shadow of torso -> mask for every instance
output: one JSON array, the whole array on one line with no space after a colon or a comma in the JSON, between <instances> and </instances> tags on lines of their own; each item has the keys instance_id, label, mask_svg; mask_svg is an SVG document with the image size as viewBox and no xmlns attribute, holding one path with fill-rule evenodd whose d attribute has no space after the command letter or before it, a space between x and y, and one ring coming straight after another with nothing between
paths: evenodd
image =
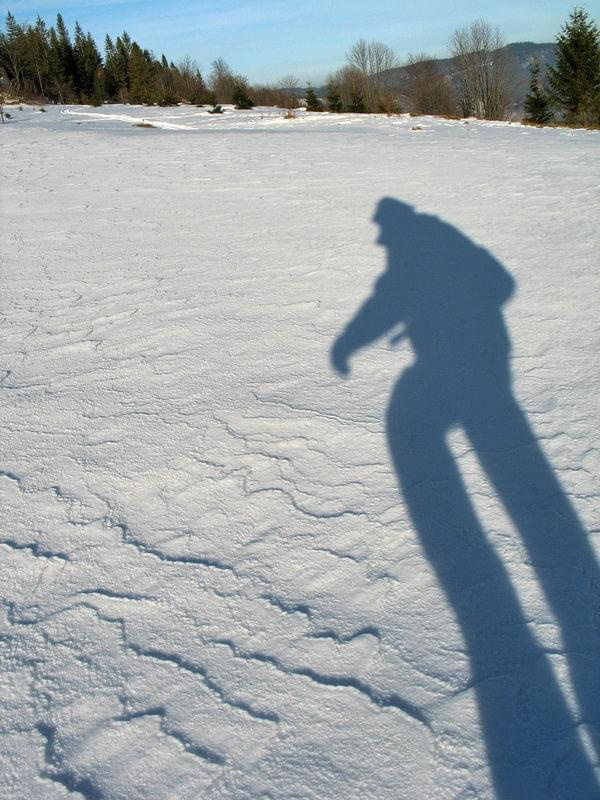
<instances>
[{"instance_id":1,"label":"shadow of torso","mask_svg":"<svg viewBox=\"0 0 600 800\"><path fill-rule=\"evenodd\" d=\"M384 228L379 241L388 248L388 268L376 285L378 313L394 324L402 324L416 356L418 370L433 370L440 385L455 386L465 380L483 385L490 381L509 381L508 359L510 344L501 309L513 292L513 280L499 262L484 249L477 246L451 226L433 217L420 215L410 229L394 227L391 231Z\"/></svg>"}]
</instances>

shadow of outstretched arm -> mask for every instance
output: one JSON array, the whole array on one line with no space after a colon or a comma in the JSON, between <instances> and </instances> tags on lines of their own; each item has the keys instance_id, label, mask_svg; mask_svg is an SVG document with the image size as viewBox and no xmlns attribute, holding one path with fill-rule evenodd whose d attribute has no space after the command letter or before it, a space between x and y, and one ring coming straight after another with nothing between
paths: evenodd
<instances>
[{"instance_id":1,"label":"shadow of outstretched arm","mask_svg":"<svg viewBox=\"0 0 600 800\"><path fill-rule=\"evenodd\" d=\"M330 353L330 360L333 367L340 375L347 376L350 372L349 359L358 350L369 345L391 331L404 320L404 312L401 295L397 284L388 270L376 283L373 294L367 299L341 333L336 339Z\"/></svg>"}]
</instances>

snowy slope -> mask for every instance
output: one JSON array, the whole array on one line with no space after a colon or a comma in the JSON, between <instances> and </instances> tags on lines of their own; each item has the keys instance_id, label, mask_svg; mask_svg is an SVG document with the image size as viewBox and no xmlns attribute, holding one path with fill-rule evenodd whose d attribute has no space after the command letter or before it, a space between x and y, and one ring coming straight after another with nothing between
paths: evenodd
<instances>
[{"instance_id":1,"label":"snowy slope","mask_svg":"<svg viewBox=\"0 0 600 800\"><path fill-rule=\"evenodd\" d=\"M0 539L1 797L23 800L81 797L91 800L289 800L598 799L600 555L598 246L600 137L597 132L421 118L300 113L294 121L268 108L210 116L200 109L124 107L17 109L1 132L2 214ZM492 317L510 336L516 417L505 416L487 368L499 351L487 321ZM464 314L466 299L482 310L466 268L502 275L508 289L491 311ZM414 283L379 282L370 330L342 334L389 263ZM447 410L468 394L470 420L493 428L479 445ZM447 348L407 403L407 376L423 375L418 348ZM472 377L456 377L457 340L465 353L493 352ZM349 374L345 379L331 365L330 350L340 335L347 344ZM447 411L449 423L435 442L448 442L450 461L435 460L432 428ZM409 294L412 303L400 326L393 315ZM431 530L442 537L440 553L427 545ZM427 276L444 267L445 290ZM476 317L480 332L462 336Z\"/></svg>"}]
</instances>

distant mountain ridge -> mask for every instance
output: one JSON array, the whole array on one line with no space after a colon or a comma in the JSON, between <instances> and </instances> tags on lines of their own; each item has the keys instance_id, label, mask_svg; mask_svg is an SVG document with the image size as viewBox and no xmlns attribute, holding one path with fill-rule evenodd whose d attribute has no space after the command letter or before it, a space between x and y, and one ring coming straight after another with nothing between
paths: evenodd
<instances>
[{"instance_id":1,"label":"distant mountain ridge","mask_svg":"<svg viewBox=\"0 0 600 800\"><path fill-rule=\"evenodd\" d=\"M552 43L516 42L507 45L496 52L502 53L508 56L510 75L516 81L522 81L529 82L529 64L532 58L537 57L543 66L553 65L556 61L556 45ZM441 73L451 78L457 69L457 61L454 57L444 59L431 59L437 66ZM386 71L385 75L389 76L390 84L396 86L401 87L406 79L407 69L404 65L394 69Z\"/></svg>"}]
</instances>

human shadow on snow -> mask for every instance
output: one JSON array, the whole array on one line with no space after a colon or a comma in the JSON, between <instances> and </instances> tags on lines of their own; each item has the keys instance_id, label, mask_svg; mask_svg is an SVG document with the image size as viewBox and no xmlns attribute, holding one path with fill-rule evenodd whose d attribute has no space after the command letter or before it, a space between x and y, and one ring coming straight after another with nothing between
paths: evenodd
<instances>
[{"instance_id":1,"label":"human shadow on snow","mask_svg":"<svg viewBox=\"0 0 600 800\"><path fill-rule=\"evenodd\" d=\"M597 761L600 720L600 610L598 565L585 532L540 447L512 391L509 365L510 341L501 308L514 292L514 280L497 260L454 227L392 198L381 199L374 218L380 228L378 243L387 248L387 268L364 303L334 343L331 354L333 368L347 376L349 356L386 334L410 341L416 362L404 371L393 390L386 417L387 441L402 495L424 551L460 625L468 653L481 724L497 797L503 800L532 800L539 798L599 799L600 789L591 761ZM559 627L562 643L557 646L567 659L580 713L570 711L546 652L536 640L502 560L487 539L447 442L447 435L454 426L462 427L498 496L520 534L535 573ZM595 738L596 756L591 756L583 743L582 731Z\"/></svg>"}]
</instances>

